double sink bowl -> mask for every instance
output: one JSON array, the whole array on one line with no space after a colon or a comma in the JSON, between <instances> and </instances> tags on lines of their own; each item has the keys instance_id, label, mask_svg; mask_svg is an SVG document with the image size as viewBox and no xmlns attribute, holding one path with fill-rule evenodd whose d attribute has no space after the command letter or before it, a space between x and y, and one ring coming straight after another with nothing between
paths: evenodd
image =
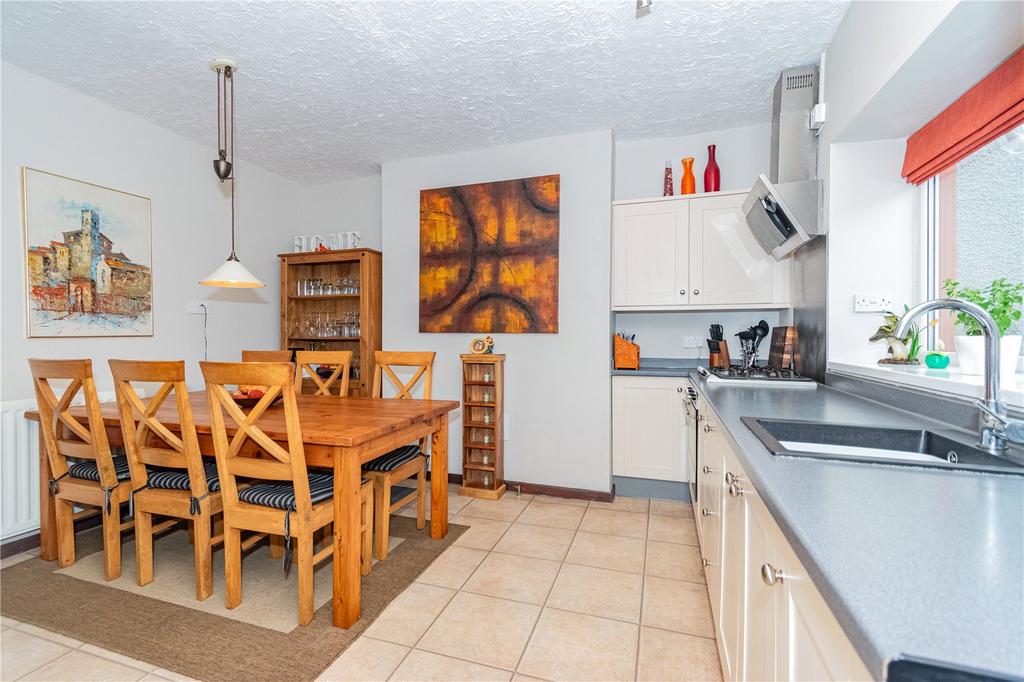
<instances>
[{"instance_id":1,"label":"double sink bowl","mask_svg":"<svg viewBox=\"0 0 1024 682\"><path fill-rule=\"evenodd\" d=\"M773 455L778 455L873 463L931 467L982 472L1024 475L1024 452L1012 447L1006 456L995 456L972 445L965 435L950 431L877 427L857 425L841 425L809 421L741 417L742 421L760 440Z\"/></svg>"}]
</instances>

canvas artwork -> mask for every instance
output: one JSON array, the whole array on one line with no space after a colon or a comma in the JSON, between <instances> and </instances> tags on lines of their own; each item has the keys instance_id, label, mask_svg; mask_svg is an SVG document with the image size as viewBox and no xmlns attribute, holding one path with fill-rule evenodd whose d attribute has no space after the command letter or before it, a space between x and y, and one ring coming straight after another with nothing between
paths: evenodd
<instances>
[{"instance_id":1,"label":"canvas artwork","mask_svg":"<svg viewBox=\"0 0 1024 682\"><path fill-rule=\"evenodd\" d=\"M560 175L554 175L426 190L420 192L420 332L558 333L558 277Z\"/></svg>"},{"instance_id":2,"label":"canvas artwork","mask_svg":"<svg viewBox=\"0 0 1024 682\"><path fill-rule=\"evenodd\" d=\"M27 313L28 335L32 337L142 336L153 335L150 202L148 198L29 168L23 168L23 198L28 308Z\"/></svg>"}]
</instances>

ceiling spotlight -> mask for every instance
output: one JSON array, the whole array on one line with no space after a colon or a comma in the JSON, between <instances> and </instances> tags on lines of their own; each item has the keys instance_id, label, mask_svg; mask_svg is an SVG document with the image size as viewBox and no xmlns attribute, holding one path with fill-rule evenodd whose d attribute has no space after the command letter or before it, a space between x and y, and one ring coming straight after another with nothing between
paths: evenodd
<instances>
[{"instance_id":1,"label":"ceiling spotlight","mask_svg":"<svg viewBox=\"0 0 1024 682\"><path fill-rule=\"evenodd\" d=\"M649 8L652 4L652 0L636 0L636 7L637 11Z\"/></svg>"}]
</instances>

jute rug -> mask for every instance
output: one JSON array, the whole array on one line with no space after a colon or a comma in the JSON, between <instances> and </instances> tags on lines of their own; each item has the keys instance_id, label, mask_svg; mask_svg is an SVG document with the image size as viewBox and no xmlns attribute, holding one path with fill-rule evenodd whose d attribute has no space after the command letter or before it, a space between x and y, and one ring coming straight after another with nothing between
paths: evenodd
<instances>
[{"instance_id":1,"label":"jute rug","mask_svg":"<svg viewBox=\"0 0 1024 682\"><path fill-rule=\"evenodd\" d=\"M125 542L125 564L121 582L130 581L132 590L93 580L94 576L74 577L72 568L59 570L56 563L30 558L0 572L0 614L81 640L201 680L312 680L357 638L390 602L467 529L450 523L448 536L442 541L431 541L428 530L417 531L414 519L393 515L390 533L403 539L383 562L376 562L370 575L362 580L362 618L349 630L332 627L330 599L318 608L310 625L283 631L280 618L247 622L215 613L223 601L223 587L215 583L215 593L201 605L184 600L170 601L164 593L159 599L144 595L158 580L184 582L192 590L191 556L186 571L174 561L173 574L168 574L168 557L175 555L174 544L180 544L185 531L177 531L156 541L155 582L146 588L135 588L131 542ZM285 579L280 560L270 560L265 547L256 546L243 562L243 601L260 601L259 574L269 564L285 585L285 595L294 593L295 570ZM78 571L96 561L103 548L98 527L77 536ZM316 572L317 593L330 588L331 570L329 561ZM294 603L283 604L283 597L276 596L264 603L285 610L293 620L297 612ZM214 552L214 562L224 562L220 551Z\"/></svg>"}]
</instances>

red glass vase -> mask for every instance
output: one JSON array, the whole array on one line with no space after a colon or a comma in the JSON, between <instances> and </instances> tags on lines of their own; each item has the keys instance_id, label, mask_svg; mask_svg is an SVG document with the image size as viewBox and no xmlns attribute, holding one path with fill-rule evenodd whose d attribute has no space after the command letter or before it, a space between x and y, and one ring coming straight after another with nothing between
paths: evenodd
<instances>
[{"instance_id":1,"label":"red glass vase","mask_svg":"<svg viewBox=\"0 0 1024 682\"><path fill-rule=\"evenodd\" d=\"M704 173L704 192L716 192L720 191L720 170L716 160L716 145L708 145L708 161Z\"/></svg>"},{"instance_id":2,"label":"red glass vase","mask_svg":"<svg viewBox=\"0 0 1024 682\"><path fill-rule=\"evenodd\" d=\"M663 189L663 196L673 196L674 193L671 162L666 161L664 172Z\"/></svg>"}]
</instances>

